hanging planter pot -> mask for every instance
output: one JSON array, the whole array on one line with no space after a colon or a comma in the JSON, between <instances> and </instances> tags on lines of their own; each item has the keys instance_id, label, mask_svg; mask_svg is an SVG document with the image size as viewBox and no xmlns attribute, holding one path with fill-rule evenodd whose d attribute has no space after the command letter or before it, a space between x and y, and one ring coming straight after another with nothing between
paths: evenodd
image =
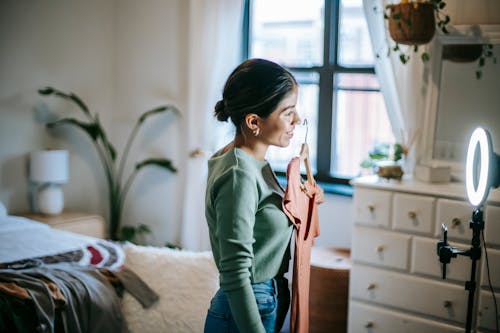
<instances>
[{"instance_id":1,"label":"hanging planter pot","mask_svg":"<svg viewBox=\"0 0 500 333\"><path fill-rule=\"evenodd\" d=\"M446 45L443 45L442 58L444 60L448 60L454 62L464 63L476 61L483 53L483 44L450 44Z\"/></svg>"},{"instance_id":2,"label":"hanging planter pot","mask_svg":"<svg viewBox=\"0 0 500 333\"><path fill-rule=\"evenodd\" d=\"M408 45L419 45L426 44L431 41L435 33L436 28L436 24L434 12L435 8L433 4L424 2L410 2L404 3L389 5L386 7L389 11L388 17L390 37L399 44Z\"/></svg>"}]
</instances>

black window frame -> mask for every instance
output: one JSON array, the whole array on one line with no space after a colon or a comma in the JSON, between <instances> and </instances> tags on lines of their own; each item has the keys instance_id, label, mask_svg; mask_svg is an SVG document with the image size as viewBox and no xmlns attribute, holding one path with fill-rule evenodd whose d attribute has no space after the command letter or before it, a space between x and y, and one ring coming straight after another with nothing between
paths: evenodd
<instances>
[{"instance_id":1,"label":"black window frame","mask_svg":"<svg viewBox=\"0 0 500 333\"><path fill-rule=\"evenodd\" d=\"M332 134L335 128L336 110L334 103L335 90L342 90L342 88L335 87L334 82L335 74L375 74L375 70L374 66L343 66L338 63L338 52L340 9L340 0L324 0L324 28L323 51L323 65L319 66L303 67L286 67L293 72L317 73L319 77L318 134L317 141L316 168L315 179L320 182L333 184L346 185L350 186L349 182L353 178L333 176L330 172L331 168L332 156L335 156L335 145L333 141L337 140ZM245 0L244 4L243 27L242 50L242 56L243 60L249 58L250 42L251 0ZM376 91L381 91L378 89L368 89L349 89L347 90ZM279 175L283 176L284 172L275 172Z\"/></svg>"}]
</instances>

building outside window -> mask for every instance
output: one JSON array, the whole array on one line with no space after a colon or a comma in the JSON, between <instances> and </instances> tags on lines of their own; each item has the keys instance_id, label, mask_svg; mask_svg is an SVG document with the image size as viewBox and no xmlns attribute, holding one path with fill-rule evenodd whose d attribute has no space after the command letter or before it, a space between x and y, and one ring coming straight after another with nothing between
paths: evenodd
<instances>
[{"instance_id":1,"label":"building outside window","mask_svg":"<svg viewBox=\"0 0 500 333\"><path fill-rule=\"evenodd\" d=\"M249 58L257 57L272 60L288 68L295 76L300 86L299 92L298 111L303 119L307 119L307 126L298 126L291 145L287 149L270 147L267 158L276 171L286 171L286 167L292 156L298 155L302 142L307 138L310 150L311 164L317 180L334 183L345 184L352 178L363 173L359 163L368 156L368 152L378 143L391 143L395 142L374 68L374 59L361 0L245 0L244 57Z\"/></svg>"}]
</instances>

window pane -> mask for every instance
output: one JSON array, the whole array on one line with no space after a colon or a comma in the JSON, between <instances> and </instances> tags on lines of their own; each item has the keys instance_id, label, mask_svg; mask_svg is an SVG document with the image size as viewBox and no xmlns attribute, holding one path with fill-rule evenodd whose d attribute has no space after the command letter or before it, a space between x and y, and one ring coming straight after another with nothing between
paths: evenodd
<instances>
[{"instance_id":1,"label":"window pane","mask_svg":"<svg viewBox=\"0 0 500 333\"><path fill-rule=\"evenodd\" d=\"M345 90L337 87L334 93L334 102L336 109L336 123L332 137L333 151L331 173L338 177L355 177L361 173L360 163L368 156L368 152L378 143L394 143L395 140L387 114L382 94L378 91ZM358 86L363 76L365 81L364 86L372 86L377 79L375 75L367 74L342 74L341 81L348 86ZM334 79L339 79L339 74Z\"/></svg>"},{"instance_id":2,"label":"window pane","mask_svg":"<svg viewBox=\"0 0 500 333\"><path fill-rule=\"evenodd\" d=\"M315 173L316 167L317 134L318 96L319 89L318 87L319 75L316 73L293 73L299 84L299 92L297 110L302 120L307 119L307 142L309 146L310 160L311 167ZM291 143L287 148L283 148L270 146L266 157L272 167L276 171L286 171L287 166L292 158L299 155L302 144L306 138L306 126L296 126ZM303 164L301 168L304 173L305 171Z\"/></svg>"},{"instance_id":3,"label":"window pane","mask_svg":"<svg viewBox=\"0 0 500 333\"><path fill-rule=\"evenodd\" d=\"M323 0L253 0L250 18L250 57L256 57L265 58L292 67L307 67L321 65L323 50Z\"/></svg>"},{"instance_id":4,"label":"window pane","mask_svg":"<svg viewBox=\"0 0 500 333\"><path fill-rule=\"evenodd\" d=\"M363 8L362 0L343 0L340 2L339 35L339 42L338 63L343 66L350 67L368 66L373 65L374 61L373 53L370 40Z\"/></svg>"}]
</instances>

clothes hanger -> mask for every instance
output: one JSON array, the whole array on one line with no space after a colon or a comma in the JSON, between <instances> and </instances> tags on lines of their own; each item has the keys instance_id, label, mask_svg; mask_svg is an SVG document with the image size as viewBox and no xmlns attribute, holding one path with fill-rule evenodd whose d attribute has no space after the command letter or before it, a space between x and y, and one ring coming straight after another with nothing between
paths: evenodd
<instances>
[{"instance_id":1,"label":"clothes hanger","mask_svg":"<svg viewBox=\"0 0 500 333\"><path fill-rule=\"evenodd\" d=\"M306 127L306 132L304 141L302 144L300 154L300 159L305 162L304 163L305 165L307 178L307 182L312 185L316 184L312 171L310 164L309 153L309 148L307 143L308 127L307 119L304 119L303 125L307 126Z\"/></svg>"}]
</instances>

